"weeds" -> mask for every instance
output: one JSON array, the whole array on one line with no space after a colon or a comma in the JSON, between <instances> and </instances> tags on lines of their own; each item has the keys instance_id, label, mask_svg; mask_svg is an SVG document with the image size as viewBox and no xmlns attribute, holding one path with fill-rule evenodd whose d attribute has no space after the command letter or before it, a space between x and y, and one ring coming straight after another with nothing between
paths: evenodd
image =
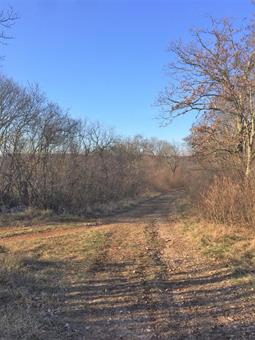
<instances>
[{"instance_id":1,"label":"weeds","mask_svg":"<svg viewBox=\"0 0 255 340\"><path fill-rule=\"evenodd\" d=\"M216 177L212 183L203 191L199 198L198 205L199 214L204 217L216 223L234 224L238 225L239 224L254 225L255 219L255 194L253 182L249 184L245 184L229 177Z\"/></svg>"},{"instance_id":2,"label":"weeds","mask_svg":"<svg viewBox=\"0 0 255 340\"><path fill-rule=\"evenodd\" d=\"M233 269L233 278L238 276L239 282L242 277L245 281L249 276L249 281L255 282L255 274L254 270L255 266L255 232L253 228L243 227L235 227L221 224L209 223L204 220L200 220L189 218L187 218L181 223L183 232L190 238L191 242L195 243L202 254L217 261L221 261L224 262Z\"/></svg>"},{"instance_id":3,"label":"weeds","mask_svg":"<svg viewBox=\"0 0 255 340\"><path fill-rule=\"evenodd\" d=\"M88 270L97 256L99 247L101 247L107 237L107 233L103 231L88 230L84 229L83 233L73 233L70 239L69 234L59 237L45 238L39 234L35 239L28 238L22 241L19 237L10 241L5 245L0 247L0 326L1 332L0 339L45 339L46 333L48 338L55 339L62 339L67 335L64 322L58 317L60 310L60 306L64 304L66 288L70 285L70 281L75 267L77 271L77 264L82 262L83 270Z\"/></svg>"}]
</instances>

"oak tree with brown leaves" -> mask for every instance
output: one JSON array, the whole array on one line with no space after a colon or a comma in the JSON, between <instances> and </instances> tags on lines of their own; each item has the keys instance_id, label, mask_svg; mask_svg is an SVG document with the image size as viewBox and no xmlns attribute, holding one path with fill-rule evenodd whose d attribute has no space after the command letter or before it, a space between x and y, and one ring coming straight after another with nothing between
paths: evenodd
<instances>
[{"instance_id":1,"label":"oak tree with brown leaves","mask_svg":"<svg viewBox=\"0 0 255 340\"><path fill-rule=\"evenodd\" d=\"M162 108L162 118L167 124L174 118L192 112L197 114L197 122L194 126L190 139L193 148L204 157L210 157L233 160L234 164L240 166L240 169L247 181L252 171L255 154L254 142L255 136L255 54L252 26L237 28L227 19L219 21L212 19L210 30L193 30L194 41L186 45L180 41L173 44L170 48L175 57L175 61L169 64L167 68L171 78L171 84L160 94L159 103Z\"/></svg>"}]
</instances>

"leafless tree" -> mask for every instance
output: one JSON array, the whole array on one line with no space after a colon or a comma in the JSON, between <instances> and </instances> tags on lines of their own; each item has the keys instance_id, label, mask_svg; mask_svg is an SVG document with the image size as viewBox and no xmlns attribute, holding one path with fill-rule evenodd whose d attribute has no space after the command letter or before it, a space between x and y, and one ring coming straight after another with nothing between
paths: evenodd
<instances>
[{"instance_id":1,"label":"leafless tree","mask_svg":"<svg viewBox=\"0 0 255 340\"><path fill-rule=\"evenodd\" d=\"M83 122L71 118L68 112L64 111L56 104L49 101L36 85L27 87L23 87L3 75L0 78L0 207L7 206L29 206L46 209L52 209L57 212L85 213L93 206L104 203L138 195L149 190L159 189L159 167L162 169L155 141L142 138L125 139L115 135L111 129L107 129L98 123Z\"/></svg>"},{"instance_id":2,"label":"leafless tree","mask_svg":"<svg viewBox=\"0 0 255 340\"><path fill-rule=\"evenodd\" d=\"M207 153L217 155L229 155L238 156L246 179L249 178L255 157L254 143L255 133L255 54L251 28L236 28L227 20L217 21L212 19L211 28L207 30L193 30L194 40L190 45L179 42L172 44L170 50L174 54L176 61L168 65L168 71L171 76L172 84L159 96L159 103L162 108L162 118L167 124L175 117L187 114L193 110L200 118L199 124L194 126L194 131L198 132L196 141L202 141L200 145L207 143Z\"/></svg>"},{"instance_id":3,"label":"leafless tree","mask_svg":"<svg viewBox=\"0 0 255 340\"><path fill-rule=\"evenodd\" d=\"M176 171L180 165L181 158L181 154L180 149L177 144L176 144L165 142L164 141L160 143L160 146L158 155L160 159L166 163L170 170L174 177Z\"/></svg>"},{"instance_id":4,"label":"leafless tree","mask_svg":"<svg viewBox=\"0 0 255 340\"><path fill-rule=\"evenodd\" d=\"M18 17L15 11L10 7L9 9L3 10L5 9L0 10L0 43L6 43L6 41L12 38L12 37L13 36L6 32L10 31L9 30L14 24L18 18Z\"/></svg>"}]
</instances>

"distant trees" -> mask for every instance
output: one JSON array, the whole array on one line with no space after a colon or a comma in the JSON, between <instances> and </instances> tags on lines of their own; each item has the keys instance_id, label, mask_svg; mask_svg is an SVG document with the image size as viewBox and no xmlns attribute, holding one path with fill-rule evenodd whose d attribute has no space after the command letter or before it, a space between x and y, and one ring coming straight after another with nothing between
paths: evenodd
<instances>
[{"instance_id":1,"label":"distant trees","mask_svg":"<svg viewBox=\"0 0 255 340\"><path fill-rule=\"evenodd\" d=\"M169 122L172 118L186 114L191 111L196 112L200 118L193 128L189 141L197 155L201 158L211 160L214 164L219 162L223 167L236 167L241 175L248 180L254 167L255 151L255 132L255 54L252 27L236 29L228 20L217 21L212 19L210 30L197 30L193 32L194 40L190 45L179 42L172 44L170 49L175 56L176 61L168 65L168 70L172 77L172 84L160 95L159 103L163 109L162 118Z\"/></svg>"},{"instance_id":2,"label":"distant trees","mask_svg":"<svg viewBox=\"0 0 255 340\"><path fill-rule=\"evenodd\" d=\"M125 139L115 135L112 130L106 129L99 124L74 119L56 104L52 102L35 86L22 87L4 75L0 75L0 209L15 207L36 207L42 209L51 209L58 213L65 212L84 214L88 213L94 206L111 201L116 201L152 191L168 190L177 178L176 174L180 157L179 152L175 146L167 142L154 139L146 139L140 136ZM16 13L11 9L0 11L0 44L11 38L7 30L13 25L17 17Z\"/></svg>"},{"instance_id":3,"label":"distant trees","mask_svg":"<svg viewBox=\"0 0 255 340\"><path fill-rule=\"evenodd\" d=\"M172 144L162 141L161 140L159 144L158 155L159 157L169 168L174 177L176 173L181 164L182 158L182 154L180 148L177 144L172 143Z\"/></svg>"},{"instance_id":4,"label":"distant trees","mask_svg":"<svg viewBox=\"0 0 255 340\"><path fill-rule=\"evenodd\" d=\"M163 164L158 146L160 143L170 150L172 146L165 142L137 137L126 139L117 136L110 130L103 127L98 123L76 120L72 118L56 104L49 101L40 91L37 86L21 87L12 80L2 75L0 79L0 207L30 206L45 209L52 209L57 212L87 213L94 205L138 195L150 191L156 191L168 188L172 175L167 166ZM166 170L164 175L160 174L162 168Z\"/></svg>"}]
</instances>

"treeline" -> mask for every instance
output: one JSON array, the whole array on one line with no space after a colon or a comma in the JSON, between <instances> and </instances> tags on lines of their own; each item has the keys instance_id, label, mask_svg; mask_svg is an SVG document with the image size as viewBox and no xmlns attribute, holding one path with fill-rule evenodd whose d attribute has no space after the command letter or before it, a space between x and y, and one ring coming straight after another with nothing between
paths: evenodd
<instances>
[{"instance_id":1,"label":"treeline","mask_svg":"<svg viewBox=\"0 0 255 340\"><path fill-rule=\"evenodd\" d=\"M73 119L56 104L49 101L36 86L28 87L21 87L12 80L2 75L0 80L0 205L2 210L12 207L37 207L43 209L52 209L57 212L87 213L95 204L111 201L115 201L128 197L133 197L149 191L167 190L175 180L177 184L180 159L180 152L177 147L166 142L153 139L148 140L138 136L130 139L118 137L111 130L103 128L99 123L94 123Z\"/></svg>"},{"instance_id":2,"label":"treeline","mask_svg":"<svg viewBox=\"0 0 255 340\"><path fill-rule=\"evenodd\" d=\"M255 219L255 102L255 32L253 23L239 26L227 19L221 20L211 19L211 26L205 29L193 30L193 42L186 44L179 41L171 45L171 50L176 60L169 65L169 73L173 75L174 82L160 95L159 102L163 109L163 117L168 123L172 118L192 112L196 114L197 119L187 140L193 155L193 176L190 180L189 186L193 201L198 203L200 213L218 222L231 223L246 223L254 225Z\"/></svg>"}]
</instances>

